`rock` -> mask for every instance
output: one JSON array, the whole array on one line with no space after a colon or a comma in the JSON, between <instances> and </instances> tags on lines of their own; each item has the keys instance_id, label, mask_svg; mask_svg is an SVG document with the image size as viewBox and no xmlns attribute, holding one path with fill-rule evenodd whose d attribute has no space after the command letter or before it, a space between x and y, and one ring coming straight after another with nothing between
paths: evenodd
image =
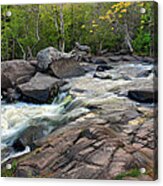
<instances>
[{"instance_id":1,"label":"rock","mask_svg":"<svg viewBox=\"0 0 163 186\"><path fill-rule=\"evenodd\" d=\"M107 72L96 72L93 77L95 78L104 79L112 79L112 76Z\"/></svg>"},{"instance_id":2,"label":"rock","mask_svg":"<svg viewBox=\"0 0 163 186\"><path fill-rule=\"evenodd\" d=\"M158 95L157 91L147 90L129 90L128 93L128 97L131 99L141 103L157 103L158 99L157 98L157 93Z\"/></svg>"},{"instance_id":3,"label":"rock","mask_svg":"<svg viewBox=\"0 0 163 186\"><path fill-rule=\"evenodd\" d=\"M37 67L38 63L38 61L36 60L30 60L29 63L35 67Z\"/></svg>"},{"instance_id":4,"label":"rock","mask_svg":"<svg viewBox=\"0 0 163 186\"><path fill-rule=\"evenodd\" d=\"M151 63L151 64L155 63L156 60L154 58L150 57L144 57L143 60L144 62Z\"/></svg>"},{"instance_id":5,"label":"rock","mask_svg":"<svg viewBox=\"0 0 163 186\"><path fill-rule=\"evenodd\" d=\"M14 101L19 100L19 99L21 96L22 95L15 90L16 89L9 88L6 90L8 91L3 94L5 98L8 103L12 103Z\"/></svg>"},{"instance_id":6,"label":"rock","mask_svg":"<svg viewBox=\"0 0 163 186\"><path fill-rule=\"evenodd\" d=\"M103 65L101 64L105 65L109 62L108 58L104 57L93 57L91 61L95 64L98 64Z\"/></svg>"},{"instance_id":7,"label":"rock","mask_svg":"<svg viewBox=\"0 0 163 186\"><path fill-rule=\"evenodd\" d=\"M110 60L113 62L117 62L122 60L122 56L110 56L109 59Z\"/></svg>"},{"instance_id":8,"label":"rock","mask_svg":"<svg viewBox=\"0 0 163 186\"><path fill-rule=\"evenodd\" d=\"M121 49L119 52L119 54L124 55L126 55L130 53L130 51L126 49Z\"/></svg>"},{"instance_id":9,"label":"rock","mask_svg":"<svg viewBox=\"0 0 163 186\"><path fill-rule=\"evenodd\" d=\"M7 90L9 88L13 88L16 86L14 85L19 85L19 84L27 82L35 73L35 67L32 66L28 61L22 60L14 60L10 61L5 61L1 63L1 75L2 89ZM21 80L21 81L18 80L22 79Z\"/></svg>"},{"instance_id":10,"label":"rock","mask_svg":"<svg viewBox=\"0 0 163 186\"><path fill-rule=\"evenodd\" d=\"M140 78L144 77L148 77L152 72L152 70L147 70L143 71L139 73L138 74L136 77Z\"/></svg>"},{"instance_id":11,"label":"rock","mask_svg":"<svg viewBox=\"0 0 163 186\"><path fill-rule=\"evenodd\" d=\"M136 60L133 56L129 55L125 55L121 58L125 61L132 61L132 62Z\"/></svg>"},{"instance_id":12,"label":"rock","mask_svg":"<svg viewBox=\"0 0 163 186\"><path fill-rule=\"evenodd\" d=\"M84 51L88 53L92 50L91 49L89 46L85 45L80 45L79 42L76 42L75 44L76 48L80 51Z\"/></svg>"},{"instance_id":13,"label":"rock","mask_svg":"<svg viewBox=\"0 0 163 186\"><path fill-rule=\"evenodd\" d=\"M23 99L27 99L27 101L31 101L41 103L46 103L53 99L55 95L57 95L59 87L58 87L60 82L61 81L56 78L52 77L38 72L30 81L24 84L19 85L18 88L24 97Z\"/></svg>"},{"instance_id":14,"label":"rock","mask_svg":"<svg viewBox=\"0 0 163 186\"><path fill-rule=\"evenodd\" d=\"M101 71L110 70L114 68L112 66L104 65L98 65L96 69L96 71Z\"/></svg>"},{"instance_id":15,"label":"rock","mask_svg":"<svg viewBox=\"0 0 163 186\"><path fill-rule=\"evenodd\" d=\"M72 57L73 56L72 52L68 53L64 53L59 51L55 48L51 47L47 47L49 48L46 48L42 50L39 53L38 51L37 58L37 62L38 60L37 66L40 71L46 71L51 63L55 61L58 61L60 59L67 59Z\"/></svg>"},{"instance_id":16,"label":"rock","mask_svg":"<svg viewBox=\"0 0 163 186\"><path fill-rule=\"evenodd\" d=\"M50 67L54 75L59 78L68 78L84 75L85 73L84 69L82 68L78 62L72 59L62 59L56 62L53 62Z\"/></svg>"},{"instance_id":17,"label":"rock","mask_svg":"<svg viewBox=\"0 0 163 186\"><path fill-rule=\"evenodd\" d=\"M104 49L98 52L99 55L104 55L108 53L108 49Z\"/></svg>"},{"instance_id":18,"label":"rock","mask_svg":"<svg viewBox=\"0 0 163 186\"><path fill-rule=\"evenodd\" d=\"M21 151L25 150L26 145L27 146L31 146L29 147L34 148L34 142L39 139L43 137L44 135L43 130L43 126L29 126L28 128L23 131L17 139L13 142L12 146L14 149L14 150L18 152Z\"/></svg>"}]
</instances>

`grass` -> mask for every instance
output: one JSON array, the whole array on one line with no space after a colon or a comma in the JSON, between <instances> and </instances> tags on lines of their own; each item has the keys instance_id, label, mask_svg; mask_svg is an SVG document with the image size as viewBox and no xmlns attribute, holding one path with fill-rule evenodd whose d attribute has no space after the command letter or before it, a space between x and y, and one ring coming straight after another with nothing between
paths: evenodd
<instances>
[{"instance_id":1,"label":"grass","mask_svg":"<svg viewBox=\"0 0 163 186\"><path fill-rule=\"evenodd\" d=\"M17 166L17 161L15 160L12 162L11 169L7 169L6 167L2 168L1 172L1 176L4 177L14 177Z\"/></svg>"},{"instance_id":2,"label":"grass","mask_svg":"<svg viewBox=\"0 0 163 186\"><path fill-rule=\"evenodd\" d=\"M121 180L125 177L137 177L141 175L142 174L139 169L132 169L126 172L121 173L114 178L117 180Z\"/></svg>"}]
</instances>

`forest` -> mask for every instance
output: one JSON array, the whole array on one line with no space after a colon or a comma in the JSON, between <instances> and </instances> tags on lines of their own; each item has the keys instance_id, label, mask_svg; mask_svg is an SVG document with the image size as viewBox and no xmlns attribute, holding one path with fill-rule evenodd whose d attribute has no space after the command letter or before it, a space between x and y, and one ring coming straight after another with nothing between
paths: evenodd
<instances>
[{"instance_id":1,"label":"forest","mask_svg":"<svg viewBox=\"0 0 163 186\"><path fill-rule=\"evenodd\" d=\"M138 3L134 2L119 2L117 3L96 3L56 4L24 5L5 5L1 7L1 41L2 45L1 56L1 60L22 59L34 59L37 54L41 49L52 46L63 52L67 52L72 50L76 42L90 46L92 54L97 54L106 48L109 52L115 52L123 49L127 49L132 53L144 56L154 56L154 28L155 20L153 8L153 3L145 2L147 3L142 2Z\"/></svg>"}]
</instances>

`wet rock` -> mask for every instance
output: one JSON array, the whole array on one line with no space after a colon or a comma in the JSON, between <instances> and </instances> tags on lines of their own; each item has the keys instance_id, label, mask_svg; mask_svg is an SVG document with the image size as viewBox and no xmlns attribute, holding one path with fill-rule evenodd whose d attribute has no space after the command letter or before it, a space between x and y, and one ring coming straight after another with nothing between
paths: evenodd
<instances>
[{"instance_id":1,"label":"wet rock","mask_svg":"<svg viewBox=\"0 0 163 186\"><path fill-rule=\"evenodd\" d=\"M13 60L11 61L5 61L1 63L1 77L2 89L13 88L17 85L27 82L35 73L35 67L32 66L28 61L22 60ZM21 77L21 81L19 81L20 79Z\"/></svg>"},{"instance_id":2,"label":"wet rock","mask_svg":"<svg viewBox=\"0 0 163 186\"><path fill-rule=\"evenodd\" d=\"M80 51L84 51L88 53L92 50L91 49L90 47L86 45L82 45L78 42L75 43L76 48Z\"/></svg>"},{"instance_id":3,"label":"wet rock","mask_svg":"<svg viewBox=\"0 0 163 186\"><path fill-rule=\"evenodd\" d=\"M22 84L18 86L19 90L24 97L23 99L27 99L26 100L31 102L32 101L38 103L46 103L53 99L57 94L58 93L60 80L57 80L59 79L40 73L38 73L30 80L31 81L24 84Z\"/></svg>"},{"instance_id":4,"label":"wet rock","mask_svg":"<svg viewBox=\"0 0 163 186\"><path fill-rule=\"evenodd\" d=\"M122 56L110 56L109 59L110 60L113 62L117 62L122 60Z\"/></svg>"},{"instance_id":5,"label":"wet rock","mask_svg":"<svg viewBox=\"0 0 163 186\"><path fill-rule=\"evenodd\" d=\"M13 143L12 146L14 149L14 150L18 152L21 151L25 150L26 146L30 146L32 149L35 148L34 142L39 139L43 137L44 135L43 128L44 130L43 126L30 126L26 129L25 129Z\"/></svg>"},{"instance_id":6,"label":"wet rock","mask_svg":"<svg viewBox=\"0 0 163 186\"><path fill-rule=\"evenodd\" d=\"M122 49L118 52L120 53L118 54L125 55L132 53L127 49Z\"/></svg>"},{"instance_id":7,"label":"wet rock","mask_svg":"<svg viewBox=\"0 0 163 186\"><path fill-rule=\"evenodd\" d=\"M107 72L96 72L93 77L95 78L104 79L112 79L112 76Z\"/></svg>"},{"instance_id":8,"label":"wet rock","mask_svg":"<svg viewBox=\"0 0 163 186\"><path fill-rule=\"evenodd\" d=\"M144 56L143 61L151 64L155 63L156 60L153 58L149 57L145 57Z\"/></svg>"},{"instance_id":9,"label":"wet rock","mask_svg":"<svg viewBox=\"0 0 163 186\"><path fill-rule=\"evenodd\" d=\"M108 58L104 57L93 57L92 59L92 63L97 64L103 65L101 64L105 65L109 62Z\"/></svg>"},{"instance_id":10,"label":"wet rock","mask_svg":"<svg viewBox=\"0 0 163 186\"><path fill-rule=\"evenodd\" d=\"M132 62L136 60L133 56L129 55L125 55L121 58L125 61L128 61Z\"/></svg>"},{"instance_id":11,"label":"wet rock","mask_svg":"<svg viewBox=\"0 0 163 186\"><path fill-rule=\"evenodd\" d=\"M102 56L103 55L107 54L108 53L108 49L104 49L98 52L98 54Z\"/></svg>"},{"instance_id":12,"label":"wet rock","mask_svg":"<svg viewBox=\"0 0 163 186\"><path fill-rule=\"evenodd\" d=\"M102 71L102 72L106 70L110 70L114 68L112 66L104 65L98 65L96 69L96 71Z\"/></svg>"},{"instance_id":13,"label":"wet rock","mask_svg":"<svg viewBox=\"0 0 163 186\"><path fill-rule=\"evenodd\" d=\"M131 99L141 103L157 103L157 92L153 90L129 90L128 93L128 97Z\"/></svg>"},{"instance_id":14,"label":"wet rock","mask_svg":"<svg viewBox=\"0 0 163 186\"><path fill-rule=\"evenodd\" d=\"M138 78L147 77L152 73L152 70L146 70L144 71L143 71L139 73L138 74L137 76Z\"/></svg>"},{"instance_id":15,"label":"wet rock","mask_svg":"<svg viewBox=\"0 0 163 186\"><path fill-rule=\"evenodd\" d=\"M56 62L53 62L50 67L54 75L55 76L59 78L68 78L80 76L85 74L85 72L83 68L82 68L78 62L72 59L63 59Z\"/></svg>"},{"instance_id":16,"label":"wet rock","mask_svg":"<svg viewBox=\"0 0 163 186\"><path fill-rule=\"evenodd\" d=\"M16 91L16 89L9 88L8 87L7 92L3 93L5 100L9 103L11 103L15 101L20 99L21 95L21 94Z\"/></svg>"}]
</instances>

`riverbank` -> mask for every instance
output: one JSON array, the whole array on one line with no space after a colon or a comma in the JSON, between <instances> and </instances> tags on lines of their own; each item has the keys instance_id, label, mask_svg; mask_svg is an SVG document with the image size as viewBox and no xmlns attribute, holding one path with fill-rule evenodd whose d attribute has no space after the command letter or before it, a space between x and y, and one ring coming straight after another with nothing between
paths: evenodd
<instances>
[{"instance_id":1,"label":"riverbank","mask_svg":"<svg viewBox=\"0 0 163 186\"><path fill-rule=\"evenodd\" d=\"M157 112L156 108L157 104L157 91L154 87L154 81L158 80L156 75L154 59L128 55L117 55L113 56L106 56L94 57L89 61L78 62L78 66L71 71L71 67L64 67L64 62L62 68L54 68L56 73L62 77L56 79L63 82L57 85L57 92L52 97L51 104L44 103L40 106L37 101L33 104L12 104L10 103L2 105L2 118L4 121L2 124L2 139L7 147L7 152L4 153L4 157L9 159L2 166L2 176L6 176L8 172L4 169L7 163L16 164L14 170L9 170L12 176L19 177L78 178L91 179L124 179L151 180L156 178L157 162L155 161L157 154L157 124L156 120ZM17 85L22 88L21 94L27 92L26 99L21 95L18 100L24 101L25 100L36 100L37 95L35 89L37 86L33 86L33 90L27 91L32 83L36 85L41 73L41 83L46 81L47 72L40 72L39 76L35 75L23 85ZM10 159L7 153L13 152L20 152L25 150L28 145L31 151L20 157ZM77 77L75 71L77 67L77 71L82 68L82 73ZM146 168L146 174L140 174L140 168ZM11 133L15 127L18 131ZM68 76L64 76L67 71L69 72ZM46 88L46 95L50 89ZM40 82L39 86L45 88ZM6 136L8 131L10 131L10 135ZM56 85L51 79L52 85ZM42 90L38 88L41 92L39 95L42 95ZM134 172L137 173L135 178ZM50 78L55 78L51 75Z\"/></svg>"}]
</instances>

